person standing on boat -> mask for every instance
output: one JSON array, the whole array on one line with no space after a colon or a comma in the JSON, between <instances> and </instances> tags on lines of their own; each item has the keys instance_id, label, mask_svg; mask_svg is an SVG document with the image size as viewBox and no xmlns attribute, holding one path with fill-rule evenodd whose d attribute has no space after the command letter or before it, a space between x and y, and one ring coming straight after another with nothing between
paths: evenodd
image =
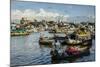
<instances>
[{"instance_id":1,"label":"person standing on boat","mask_svg":"<svg viewBox=\"0 0 100 67\"><path fill-rule=\"evenodd\" d=\"M54 47L54 48L58 51L59 55L62 55L63 50L61 49L61 45L59 41L60 40L55 40Z\"/></svg>"},{"instance_id":2,"label":"person standing on boat","mask_svg":"<svg viewBox=\"0 0 100 67\"><path fill-rule=\"evenodd\" d=\"M61 48L60 42L57 40L56 44L57 48L57 50L60 50Z\"/></svg>"},{"instance_id":3,"label":"person standing on boat","mask_svg":"<svg viewBox=\"0 0 100 67\"><path fill-rule=\"evenodd\" d=\"M58 40L54 40L53 45L56 50L59 50L61 47L60 42Z\"/></svg>"}]
</instances>

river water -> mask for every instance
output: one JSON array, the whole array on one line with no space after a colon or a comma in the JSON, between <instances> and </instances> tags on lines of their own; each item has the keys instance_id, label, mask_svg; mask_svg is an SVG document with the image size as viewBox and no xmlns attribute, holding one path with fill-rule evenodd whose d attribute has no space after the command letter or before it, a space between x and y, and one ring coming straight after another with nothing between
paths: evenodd
<instances>
[{"instance_id":1,"label":"river water","mask_svg":"<svg viewBox=\"0 0 100 67\"><path fill-rule=\"evenodd\" d=\"M48 64L52 64L51 60L50 51L51 48L48 46L40 46L38 42L40 35L40 33L31 33L30 35L26 36L17 36L11 37L11 44L10 51L11 59L10 57L11 61L11 66L20 66L31 65L35 65ZM80 62L91 61L95 61L95 40L93 40L93 44L91 49L90 50L90 54L89 56L85 56L77 59L72 62ZM49 32L44 32L46 33L42 32L47 36L52 36L54 35L47 33ZM68 62L67 60L63 60L58 63L68 63Z\"/></svg>"}]
</instances>

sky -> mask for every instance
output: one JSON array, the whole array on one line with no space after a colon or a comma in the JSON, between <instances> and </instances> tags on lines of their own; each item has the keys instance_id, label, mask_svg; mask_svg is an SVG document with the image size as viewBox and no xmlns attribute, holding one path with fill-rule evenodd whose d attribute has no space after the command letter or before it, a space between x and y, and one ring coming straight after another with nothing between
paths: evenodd
<instances>
[{"instance_id":1,"label":"sky","mask_svg":"<svg viewBox=\"0 0 100 67\"><path fill-rule=\"evenodd\" d=\"M94 20L95 16L95 6L91 5L93 6L87 5L80 5L66 4L48 3L33 2L29 1L25 2L26 1L11 1L11 18L12 20L21 19L22 16L23 18L23 16L28 18L28 19L32 20L36 19L41 21L43 19L56 21L60 19L63 21L75 21L73 20L81 21L85 21L83 20L87 21L88 19L92 21Z\"/></svg>"}]
</instances>

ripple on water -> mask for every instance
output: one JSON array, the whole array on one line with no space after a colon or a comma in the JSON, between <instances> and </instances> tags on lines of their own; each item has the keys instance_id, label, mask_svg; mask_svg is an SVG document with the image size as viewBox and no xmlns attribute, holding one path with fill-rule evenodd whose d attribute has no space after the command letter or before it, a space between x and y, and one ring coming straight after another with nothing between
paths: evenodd
<instances>
[{"instance_id":1,"label":"ripple on water","mask_svg":"<svg viewBox=\"0 0 100 67\"><path fill-rule=\"evenodd\" d=\"M51 64L51 63L50 48L44 46L40 47L38 43L39 38L40 34L41 33L32 33L31 35L27 36L15 37L11 37L11 66L13 66L20 65L18 66L23 65L30 65L45 64ZM94 61L95 60L95 56L94 52L95 54L95 49L94 45L95 41L93 43L93 47L89 50L91 51L90 56L86 56L81 58L79 58L73 62L88 61ZM68 63L68 61L67 60L63 60L59 63ZM46 37L48 33L46 31Z\"/></svg>"}]
</instances>

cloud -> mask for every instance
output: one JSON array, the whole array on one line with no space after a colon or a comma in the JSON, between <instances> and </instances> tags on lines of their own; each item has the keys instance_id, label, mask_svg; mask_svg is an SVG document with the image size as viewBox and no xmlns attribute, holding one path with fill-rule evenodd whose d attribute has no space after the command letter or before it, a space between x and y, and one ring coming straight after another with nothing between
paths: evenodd
<instances>
[{"instance_id":1,"label":"cloud","mask_svg":"<svg viewBox=\"0 0 100 67\"><path fill-rule=\"evenodd\" d=\"M68 17L70 16L66 14L66 15L61 14L56 12L52 12L45 10L42 8L41 8L38 10L27 9L22 11L23 10L17 10L19 9L13 10L11 12L11 19L12 21L17 20L19 20L23 17L27 17L27 19L31 20L38 19L36 20L40 21L44 19L46 19L48 22L49 20L58 21L60 19L63 21L67 21L67 17Z\"/></svg>"}]
</instances>

